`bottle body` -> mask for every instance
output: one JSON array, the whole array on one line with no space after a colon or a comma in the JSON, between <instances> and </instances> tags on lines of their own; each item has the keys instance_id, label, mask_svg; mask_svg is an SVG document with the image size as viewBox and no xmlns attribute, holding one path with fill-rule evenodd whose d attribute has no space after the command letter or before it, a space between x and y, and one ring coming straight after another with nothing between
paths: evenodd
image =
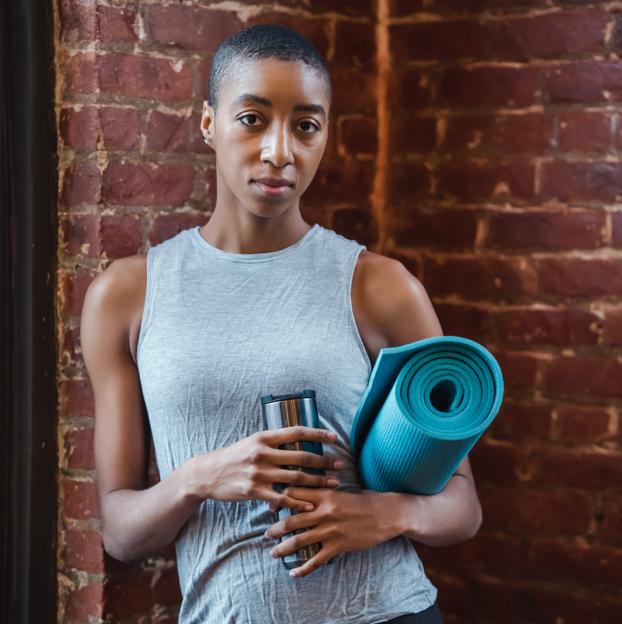
<instances>
[{"instance_id":1,"label":"bottle body","mask_svg":"<svg viewBox=\"0 0 622 624\"><path fill-rule=\"evenodd\" d=\"M262 411L266 428L273 429L301 425L314 428L319 428L319 422L314 390L306 389L299 393L283 395L268 395L261 397ZM321 543L307 545L295 552L281 558L286 568L291 569L301 566L316 555L321 548ZM310 452L323 455L323 448L320 442L302 440L291 443L281 444L279 449ZM283 506L275 514L275 522L284 519L299 512ZM304 471L311 474L325 475L325 470L309 467L288 465L284 468ZM287 484L276 483L272 487L277 491L282 491ZM309 529L296 530L293 534L299 534ZM289 535L284 538L280 538L279 542L289 539Z\"/></svg>"}]
</instances>

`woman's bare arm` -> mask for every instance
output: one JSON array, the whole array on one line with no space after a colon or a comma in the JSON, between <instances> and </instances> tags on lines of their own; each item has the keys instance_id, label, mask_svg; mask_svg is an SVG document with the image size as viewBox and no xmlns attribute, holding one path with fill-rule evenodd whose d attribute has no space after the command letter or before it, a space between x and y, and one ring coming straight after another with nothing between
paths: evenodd
<instances>
[{"instance_id":1,"label":"woman's bare arm","mask_svg":"<svg viewBox=\"0 0 622 624\"><path fill-rule=\"evenodd\" d=\"M189 461L152 487L147 487L149 439L144 406L137 369L131 354L129 338L132 319L136 317L137 305L142 312L145 287L145 259L139 255L115 261L92 282L86 293L81 320L81 341L83 353L95 399L95 458L98 494L101 508L104 546L107 552L121 561L129 561L157 551L172 542L200 502L193 479L193 464Z\"/></svg>"}]
</instances>

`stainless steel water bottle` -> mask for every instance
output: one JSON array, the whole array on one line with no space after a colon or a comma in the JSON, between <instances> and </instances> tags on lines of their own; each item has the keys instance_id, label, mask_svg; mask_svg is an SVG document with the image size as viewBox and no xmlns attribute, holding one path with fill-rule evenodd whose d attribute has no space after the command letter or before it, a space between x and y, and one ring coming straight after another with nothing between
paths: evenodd
<instances>
[{"instance_id":1,"label":"stainless steel water bottle","mask_svg":"<svg viewBox=\"0 0 622 624\"><path fill-rule=\"evenodd\" d=\"M266 428L275 429L300 425L313 428L319 428L319 422L315 394L315 390L305 389L299 393L280 395L266 395L261 397L262 411ZM321 543L306 545L294 553L289 554L281 558L287 569L292 569L300 566L317 554L321 547ZM291 443L284 443L278 447L285 450L304 451L311 452L323 455L322 443L304 440ZM322 469L292 465L288 465L284 468L303 471L308 473L324 475L326 471ZM290 515L296 515L297 511L283 506L275 515L279 521ZM289 484L273 484L273 488L280 492ZM308 529L295 530L293 534L302 533ZM291 534L279 539L279 543L289 538ZM331 559L326 563L332 563Z\"/></svg>"}]
</instances>

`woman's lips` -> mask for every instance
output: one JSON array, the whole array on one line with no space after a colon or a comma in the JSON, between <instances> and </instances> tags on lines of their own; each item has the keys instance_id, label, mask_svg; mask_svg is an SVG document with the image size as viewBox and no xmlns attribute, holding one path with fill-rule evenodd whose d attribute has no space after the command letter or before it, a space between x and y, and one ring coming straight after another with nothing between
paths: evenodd
<instances>
[{"instance_id":1,"label":"woman's lips","mask_svg":"<svg viewBox=\"0 0 622 624\"><path fill-rule=\"evenodd\" d=\"M255 181L253 181L254 185L258 188L261 193L267 196L278 196L282 195L286 193L292 188L290 185L274 186L267 184Z\"/></svg>"}]
</instances>

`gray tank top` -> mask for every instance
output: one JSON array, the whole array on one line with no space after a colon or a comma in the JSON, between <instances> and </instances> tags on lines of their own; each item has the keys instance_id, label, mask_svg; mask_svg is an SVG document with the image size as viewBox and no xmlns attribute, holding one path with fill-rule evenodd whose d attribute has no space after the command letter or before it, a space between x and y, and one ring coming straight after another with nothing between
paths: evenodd
<instances>
[{"instance_id":1,"label":"gray tank top","mask_svg":"<svg viewBox=\"0 0 622 624\"><path fill-rule=\"evenodd\" d=\"M260 397L266 394L288 394L308 388L315 389L320 425L338 433L337 443L324 445L325 454L345 461L345 468L338 473L342 490L361 490L348 440L356 408L365 390L372 367L354 320L351 302L351 281L357 259L364 246L316 223L296 244L273 252L248 254L224 252L204 240L195 226L148 250L146 298L137 349L137 363L161 479L197 454L205 453L234 443L263 429ZM181 531L176 542L178 572L183 599L179 616L179 624L370 624L428 608L437 598L437 588L429 581L412 542L402 535L370 549L343 553L304 578L290 578L283 563L268 556L274 543L263 540L263 532L276 521L266 501L253 500L236 502L205 499Z\"/></svg>"}]
</instances>

